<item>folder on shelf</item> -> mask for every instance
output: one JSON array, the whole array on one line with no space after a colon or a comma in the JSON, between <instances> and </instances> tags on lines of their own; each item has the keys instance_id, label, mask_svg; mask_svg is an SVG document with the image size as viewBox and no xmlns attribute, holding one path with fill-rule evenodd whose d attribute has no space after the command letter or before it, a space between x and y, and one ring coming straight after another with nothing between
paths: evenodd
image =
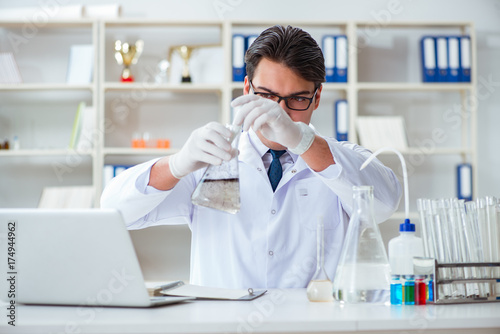
<instances>
[{"instance_id":1,"label":"folder on shelf","mask_svg":"<svg viewBox=\"0 0 500 334\"><path fill-rule=\"evenodd\" d=\"M69 59L67 75L67 83L74 84L88 84L92 82L92 77L94 62L94 50L93 45L73 45L70 50L70 54Z\"/></svg>"},{"instance_id":2,"label":"folder on shelf","mask_svg":"<svg viewBox=\"0 0 500 334\"><path fill-rule=\"evenodd\" d=\"M343 35L335 36L335 74L334 74L336 82L347 82L348 53L347 50L347 36Z\"/></svg>"},{"instance_id":3,"label":"folder on shelf","mask_svg":"<svg viewBox=\"0 0 500 334\"><path fill-rule=\"evenodd\" d=\"M233 77L233 81L240 82L244 81L245 75L246 75L245 70L245 63L244 59L245 53L245 45L246 39L244 35L238 34L234 34L232 40L232 57Z\"/></svg>"},{"instance_id":4,"label":"folder on shelf","mask_svg":"<svg viewBox=\"0 0 500 334\"><path fill-rule=\"evenodd\" d=\"M448 45L446 37L441 36L436 38L436 43L437 65L438 69L437 76L437 82L448 82L448 74L449 70L448 61Z\"/></svg>"},{"instance_id":5,"label":"folder on shelf","mask_svg":"<svg viewBox=\"0 0 500 334\"><path fill-rule=\"evenodd\" d=\"M472 191L472 168L471 164L467 163L464 163L457 165L457 195L458 199L463 199L467 201L471 201L473 196Z\"/></svg>"},{"instance_id":6,"label":"folder on shelf","mask_svg":"<svg viewBox=\"0 0 500 334\"><path fill-rule=\"evenodd\" d=\"M17 84L22 83L22 78L20 73L13 53L7 52L0 52L0 84Z\"/></svg>"},{"instance_id":7,"label":"folder on shelf","mask_svg":"<svg viewBox=\"0 0 500 334\"><path fill-rule=\"evenodd\" d=\"M471 49L470 36L460 36L460 66L461 70L460 75L460 82L471 82Z\"/></svg>"},{"instance_id":8,"label":"folder on shelf","mask_svg":"<svg viewBox=\"0 0 500 334\"><path fill-rule=\"evenodd\" d=\"M358 116L356 124L361 145L371 150L375 150L387 146L403 151L408 150L408 142L404 124L404 120L402 116Z\"/></svg>"},{"instance_id":9,"label":"folder on shelf","mask_svg":"<svg viewBox=\"0 0 500 334\"><path fill-rule=\"evenodd\" d=\"M247 51L248 49L252 44L258 36L259 35L249 35L247 36L246 37L246 43L245 51L246 53L246 49Z\"/></svg>"},{"instance_id":10,"label":"folder on shelf","mask_svg":"<svg viewBox=\"0 0 500 334\"><path fill-rule=\"evenodd\" d=\"M90 106L85 106L82 111L81 120L81 128L79 137L77 139L76 145L76 149L80 151L87 151L92 149L94 145L96 124L96 111L94 107Z\"/></svg>"},{"instance_id":11,"label":"folder on shelf","mask_svg":"<svg viewBox=\"0 0 500 334\"><path fill-rule=\"evenodd\" d=\"M71 149L76 149L78 142L80 137L83 119L84 111L86 107L86 103L82 101L82 102L79 103L74 120L73 127L70 140L69 147Z\"/></svg>"},{"instance_id":12,"label":"folder on shelf","mask_svg":"<svg viewBox=\"0 0 500 334\"><path fill-rule=\"evenodd\" d=\"M349 113L347 100L339 100L335 102L335 119L336 139L339 141L348 141L349 117Z\"/></svg>"},{"instance_id":13,"label":"folder on shelf","mask_svg":"<svg viewBox=\"0 0 500 334\"><path fill-rule=\"evenodd\" d=\"M325 61L326 77L326 82L334 82L335 80L335 36L331 35L325 35L322 40L322 48Z\"/></svg>"},{"instance_id":14,"label":"folder on shelf","mask_svg":"<svg viewBox=\"0 0 500 334\"><path fill-rule=\"evenodd\" d=\"M459 60L460 53L460 49L459 45L460 41L458 36L447 36L448 59L448 65L449 69L448 74L448 82L457 82L461 80L459 80L460 68L460 58Z\"/></svg>"},{"instance_id":15,"label":"folder on shelf","mask_svg":"<svg viewBox=\"0 0 500 334\"><path fill-rule=\"evenodd\" d=\"M434 37L430 36L424 36L421 40L421 50L422 72L422 76L423 82L435 82L437 74L436 71L436 41Z\"/></svg>"}]
</instances>

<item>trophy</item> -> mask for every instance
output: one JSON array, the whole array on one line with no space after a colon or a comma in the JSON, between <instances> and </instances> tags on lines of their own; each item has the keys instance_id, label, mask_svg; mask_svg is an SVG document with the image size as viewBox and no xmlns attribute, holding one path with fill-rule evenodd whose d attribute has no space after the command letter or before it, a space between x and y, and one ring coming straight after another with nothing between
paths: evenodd
<instances>
[{"instance_id":1,"label":"trophy","mask_svg":"<svg viewBox=\"0 0 500 334\"><path fill-rule=\"evenodd\" d=\"M141 40L136 41L135 45L131 45L128 43L123 43L119 40L115 40L115 59L119 65L125 65L121 75L121 82L132 82L135 80L131 74L130 67L131 64L136 64L143 50L144 42Z\"/></svg>"},{"instance_id":2,"label":"trophy","mask_svg":"<svg viewBox=\"0 0 500 334\"><path fill-rule=\"evenodd\" d=\"M171 52L174 50L179 54L183 61L184 62L182 72L182 78L181 82L183 82L188 83L192 81L189 69L189 63L193 50L197 47L185 45L180 45L182 46L176 46L172 47Z\"/></svg>"},{"instance_id":3,"label":"trophy","mask_svg":"<svg viewBox=\"0 0 500 334\"><path fill-rule=\"evenodd\" d=\"M168 57L170 64L172 64L172 55L175 50L179 54L183 61L182 76L181 82L188 83L192 82L190 71L189 64L193 51L197 49L209 47L220 47L220 44L209 44L205 45L182 45L172 46L169 48Z\"/></svg>"}]
</instances>

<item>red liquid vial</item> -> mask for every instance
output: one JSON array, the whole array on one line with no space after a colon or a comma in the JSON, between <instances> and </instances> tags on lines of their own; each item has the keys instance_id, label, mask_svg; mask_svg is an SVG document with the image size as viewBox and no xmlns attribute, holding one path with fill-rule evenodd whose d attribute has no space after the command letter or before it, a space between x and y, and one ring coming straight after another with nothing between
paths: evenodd
<instances>
[{"instance_id":1,"label":"red liquid vial","mask_svg":"<svg viewBox=\"0 0 500 334\"><path fill-rule=\"evenodd\" d=\"M415 304L418 305L424 305L426 304L427 296L427 288L426 279L425 275L417 275L415 281Z\"/></svg>"}]
</instances>

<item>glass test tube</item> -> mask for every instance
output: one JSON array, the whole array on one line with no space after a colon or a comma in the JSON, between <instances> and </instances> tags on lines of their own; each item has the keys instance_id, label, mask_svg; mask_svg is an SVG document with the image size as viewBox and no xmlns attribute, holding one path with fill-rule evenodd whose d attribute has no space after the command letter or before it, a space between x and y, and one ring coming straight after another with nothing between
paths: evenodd
<instances>
[{"instance_id":1,"label":"glass test tube","mask_svg":"<svg viewBox=\"0 0 500 334\"><path fill-rule=\"evenodd\" d=\"M400 278L400 275L392 275L391 280L390 293L391 305L401 305L402 303L402 286Z\"/></svg>"}]
</instances>

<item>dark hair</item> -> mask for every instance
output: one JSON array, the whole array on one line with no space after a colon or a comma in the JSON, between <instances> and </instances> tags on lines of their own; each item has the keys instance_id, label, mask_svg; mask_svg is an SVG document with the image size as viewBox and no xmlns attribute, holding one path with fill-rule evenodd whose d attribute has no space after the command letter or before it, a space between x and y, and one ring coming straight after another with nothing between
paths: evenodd
<instances>
[{"instance_id":1,"label":"dark hair","mask_svg":"<svg viewBox=\"0 0 500 334\"><path fill-rule=\"evenodd\" d=\"M314 82L317 89L325 79L325 66L323 54L321 49L310 34L299 28L288 26L286 28L280 25L276 25L265 30L258 36L248 49L245 55L246 69L248 77L251 81L254 76L255 70L261 59L265 58L275 62L281 63L292 70L301 77L308 81Z\"/></svg>"}]
</instances>

